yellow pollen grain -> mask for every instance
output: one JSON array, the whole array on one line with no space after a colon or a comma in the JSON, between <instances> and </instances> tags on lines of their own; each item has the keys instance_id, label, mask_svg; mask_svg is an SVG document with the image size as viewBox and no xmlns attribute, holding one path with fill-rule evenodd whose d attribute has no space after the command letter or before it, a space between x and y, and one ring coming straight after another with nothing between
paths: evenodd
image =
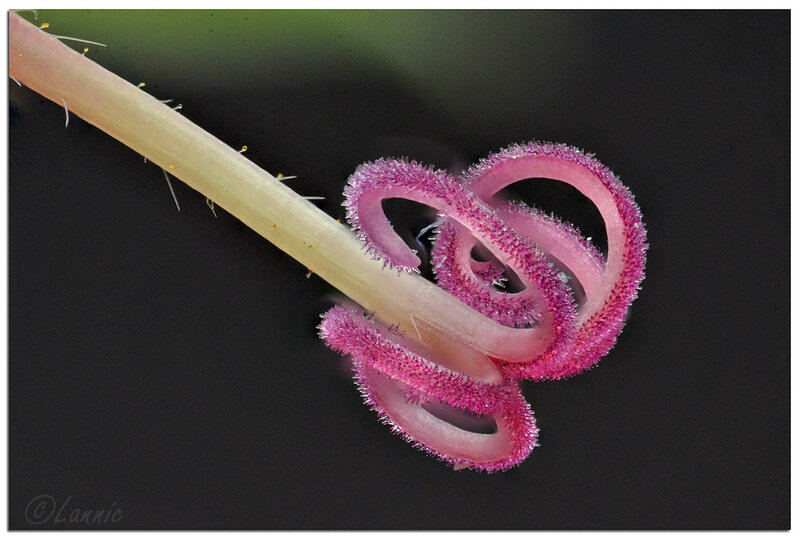
<instances>
[{"instance_id":1,"label":"yellow pollen grain","mask_svg":"<svg viewBox=\"0 0 800 539\"><path fill-rule=\"evenodd\" d=\"M42 24L40 28L45 29L49 28L50 24L47 22L46 22Z\"/></svg>"},{"instance_id":2,"label":"yellow pollen grain","mask_svg":"<svg viewBox=\"0 0 800 539\"><path fill-rule=\"evenodd\" d=\"M174 164L171 164L170 162L169 167L170 169L174 169Z\"/></svg>"}]
</instances>

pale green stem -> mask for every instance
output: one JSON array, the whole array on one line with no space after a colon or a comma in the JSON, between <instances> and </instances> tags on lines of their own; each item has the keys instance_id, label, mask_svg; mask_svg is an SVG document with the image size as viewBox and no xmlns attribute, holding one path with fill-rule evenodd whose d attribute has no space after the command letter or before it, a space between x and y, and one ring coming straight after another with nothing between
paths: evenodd
<instances>
[{"instance_id":1,"label":"pale green stem","mask_svg":"<svg viewBox=\"0 0 800 539\"><path fill-rule=\"evenodd\" d=\"M484 380L499 380L498 371L489 360L476 361L475 354L459 354L458 349L467 346L496 357L513 359L524 356L530 333L500 326L419 276L387 269L364 253L361 244L347 227L336 221L239 153L150 95L107 70L11 12L9 16L9 71L13 78L117 139L213 201L359 304L382 320L398 324L410 336L437 350L446 365Z\"/></svg>"}]
</instances>

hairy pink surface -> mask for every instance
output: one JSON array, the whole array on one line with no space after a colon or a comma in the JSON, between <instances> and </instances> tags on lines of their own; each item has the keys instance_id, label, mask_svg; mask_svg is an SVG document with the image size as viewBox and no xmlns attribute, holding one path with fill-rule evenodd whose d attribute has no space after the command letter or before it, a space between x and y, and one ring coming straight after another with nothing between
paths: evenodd
<instances>
[{"instance_id":1,"label":"hairy pink surface","mask_svg":"<svg viewBox=\"0 0 800 539\"><path fill-rule=\"evenodd\" d=\"M432 206L443 216L435 235L432 262L437 283L466 304L513 331L547 336L546 343L516 357L491 357L501 367L505 380L501 385L488 384L442 366L436 359L438 353L384 328L351 309L336 307L324 316L319 333L330 347L352 358L356 380L366 402L405 439L454 466L490 471L504 470L524 460L536 444L536 428L530 408L521 395L516 379L558 379L574 375L592 366L614 346L644 276L646 232L632 194L606 166L576 148L558 144L533 142L523 145L513 145L482 160L459 179L412 161L385 159L359 166L345 187L347 218L374 257L401 271L417 269L421 261L394 231L380 204L387 198L404 198ZM500 202L493 195L510 184L528 178L547 178L571 184L596 205L606 226L609 250L605 257L571 225L526 205ZM457 420L451 423L431 411L437 406L495 420L494 433L472 432ZM496 289L507 268L517 275L525 289L513 294ZM471 258L474 246L481 245L495 258L482 263ZM569 284L578 284L585 295L577 308ZM464 350L468 359L478 351ZM570 275L556 270L564 267Z\"/></svg>"}]
</instances>

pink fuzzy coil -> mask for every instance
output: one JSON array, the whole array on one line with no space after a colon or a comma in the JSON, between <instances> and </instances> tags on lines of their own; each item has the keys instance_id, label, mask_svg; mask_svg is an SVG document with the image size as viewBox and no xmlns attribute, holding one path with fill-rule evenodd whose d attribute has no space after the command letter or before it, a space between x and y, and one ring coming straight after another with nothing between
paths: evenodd
<instances>
[{"instance_id":1,"label":"pink fuzzy coil","mask_svg":"<svg viewBox=\"0 0 800 539\"><path fill-rule=\"evenodd\" d=\"M356 381L366 401L392 429L410 442L458 468L471 468L490 472L510 468L525 459L536 444L537 429L530 408L519 390L518 379L557 379L572 376L592 366L614 346L644 276L646 235L640 212L629 190L601 162L571 146L533 142L504 149L469 169L461 179L407 160L385 159L361 165L349 179L345 190L348 221L373 255L391 267L408 271L420 266L420 259L395 233L380 204L387 198L404 198L432 206L443 216L434 240L432 262L437 284L477 311L522 335L536 337L521 358L492 357L504 375L504 382L494 386L446 368L437 361L437 351L401 336L354 310L336 307L324 316L319 334L330 347L352 358ZM527 178L546 178L569 183L595 204L605 223L609 251L605 257L572 226L527 205L499 202L493 195L508 185ZM525 289L508 294L494 287L507 268L517 275ZM471 257L473 247L480 244L493 255L493 260L480 262ZM569 281L576 280L586 298L577 306ZM465 357L479 352L463 350ZM556 270L565 267L571 275Z\"/></svg>"}]
</instances>

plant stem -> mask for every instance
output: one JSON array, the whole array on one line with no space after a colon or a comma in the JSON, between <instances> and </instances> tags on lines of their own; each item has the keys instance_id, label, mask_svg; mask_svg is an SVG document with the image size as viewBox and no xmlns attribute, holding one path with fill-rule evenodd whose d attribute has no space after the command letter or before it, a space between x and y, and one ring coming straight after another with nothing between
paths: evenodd
<instances>
[{"instance_id":1,"label":"plant stem","mask_svg":"<svg viewBox=\"0 0 800 539\"><path fill-rule=\"evenodd\" d=\"M145 92L64 45L57 39L10 11L9 18L9 71L13 78L117 139L210 199L369 311L385 322L398 324L410 336L435 349L445 350L442 361L445 365L484 380L499 380L498 371L489 360L461 359L463 344L495 357L512 358L524 355L523 343L532 337L523 331L504 327L485 317L418 275L402 273L387 269L364 253L361 244L347 227L339 223L239 153Z\"/></svg>"}]
</instances>

